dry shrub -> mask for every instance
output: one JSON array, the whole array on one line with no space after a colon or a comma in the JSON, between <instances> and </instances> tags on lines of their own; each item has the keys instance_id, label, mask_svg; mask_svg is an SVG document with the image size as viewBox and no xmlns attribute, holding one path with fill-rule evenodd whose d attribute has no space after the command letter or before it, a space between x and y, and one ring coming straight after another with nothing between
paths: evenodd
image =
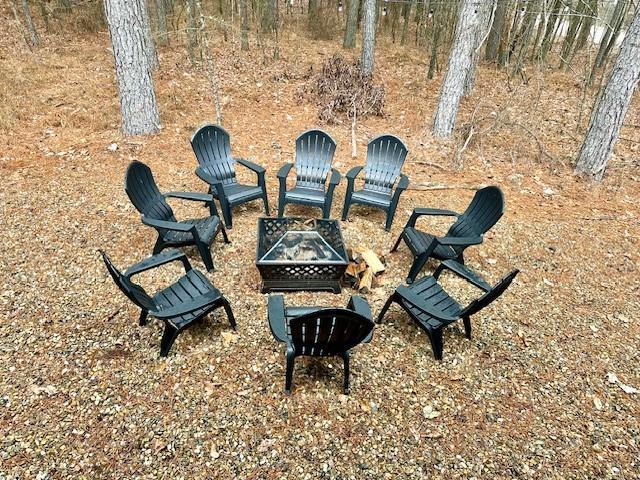
<instances>
[{"instance_id":1,"label":"dry shrub","mask_svg":"<svg viewBox=\"0 0 640 480\"><path fill-rule=\"evenodd\" d=\"M321 70L316 76L312 77L310 85L300 92L301 97L309 96L315 97L319 110L318 115L321 120L331 124L339 121L339 116L343 114L351 118L355 112L358 117L370 115L384 116L385 92L383 85L375 85L371 75L365 75L362 71L359 60L353 63L347 62L341 55L336 54L324 63Z\"/></svg>"}]
</instances>

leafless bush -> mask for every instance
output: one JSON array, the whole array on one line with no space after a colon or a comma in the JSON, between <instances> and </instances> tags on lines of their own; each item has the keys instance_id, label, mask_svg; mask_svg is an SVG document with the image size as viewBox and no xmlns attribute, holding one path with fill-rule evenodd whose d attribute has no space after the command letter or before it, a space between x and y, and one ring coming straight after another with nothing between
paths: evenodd
<instances>
[{"instance_id":1,"label":"leafless bush","mask_svg":"<svg viewBox=\"0 0 640 480\"><path fill-rule=\"evenodd\" d=\"M382 116L385 102L385 91L383 85L375 85L371 76L363 74L359 61L352 63L347 62L342 56L336 54L324 63L320 72L311 78L310 84L300 93L301 97L315 97L319 110L318 115L320 120L330 123L338 122L342 113L351 119L355 114L358 118L369 115Z\"/></svg>"}]
</instances>

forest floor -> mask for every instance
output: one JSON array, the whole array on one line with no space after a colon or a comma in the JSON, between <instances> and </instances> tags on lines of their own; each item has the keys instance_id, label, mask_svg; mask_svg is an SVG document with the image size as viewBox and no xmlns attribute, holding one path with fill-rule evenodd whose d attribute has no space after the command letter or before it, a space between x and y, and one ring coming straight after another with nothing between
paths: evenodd
<instances>
[{"instance_id":1,"label":"forest floor","mask_svg":"<svg viewBox=\"0 0 640 480\"><path fill-rule=\"evenodd\" d=\"M221 78L225 128L231 133L233 151L265 166L272 210L277 204L277 167L292 159L294 138L305 129L320 125L338 141L335 166L342 172L364 162L367 140L386 131L403 138L411 151L404 169L413 186L403 195L391 233L383 231L383 213L356 207L342 227L347 245L367 244L386 258L384 285L365 295L375 314L407 273L412 258L404 245L395 255L387 252L415 206L465 209L477 185L498 184L506 195L506 213L480 246L468 249L468 263L494 281L516 266L522 271L504 297L474 318L474 339L466 340L457 326L446 331L443 362L434 360L427 337L396 307L375 330L373 342L355 349L350 396L341 395L342 365L334 360L297 360L292 396L284 395L284 351L271 337L266 320L267 296L259 292L260 279L254 264L257 218L263 214L258 201L235 210L230 246L218 241L211 247L217 270L207 276L232 302L239 328L234 334L222 312L180 335L167 359L158 359L161 321L138 327L136 309L115 287L98 254L102 247L122 269L150 253L156 233L143 225L122 189L127 163L136 158L151 166L161 190L206 190L193 173L196 163L189 144L190 135L202 123L216 120L209 87L202 73L191 68L182 47L162 47L155 82L163 129L158 135L126 139L119 132L119 108L108 34L46 36L44 45L32 53L11 37L0 39L0 225L2 229L0 309L0 478L440 478L639 478L640 463L640 390L639 253L640 223L640 103L636 97L604 183L595 186L573 176L570 163L580 145L594 92L583 98L580 83L571 72L531 70L528 85L482 64L473 95L462 103L459 124L477 120L478 135L465 150L463 170L451 169L457 142L432 139L429 129L443 72L428 82L423 50L378 42L376 78L387 88L385 117L363 119L358 128L358 158L351 158L350 124L321 125L313 102L296 99L307 72L339 50L339 42L313 42L289 32L282 40L281 60L264 65L258 48L244 54L229 44L214 51ZM353 292L345 288L342 294L287 293L287 304L345 305ZM150 290L165 285L180 272L176 265L141 278ZM205 213L200 207L174 203L178 217ZM443 281L462 297L474 293L447 275ZM346 187L339 185L332 214L338 217ZM447 221L423 221L422 228L443 232ZM312 216L318 212L289 206L288 213ZM192 264L204 270L200 257L188 250ZM4 18L3 31L15 28ZM419 190L437 184L448 188Z\"/></svg>"}]
</instances>

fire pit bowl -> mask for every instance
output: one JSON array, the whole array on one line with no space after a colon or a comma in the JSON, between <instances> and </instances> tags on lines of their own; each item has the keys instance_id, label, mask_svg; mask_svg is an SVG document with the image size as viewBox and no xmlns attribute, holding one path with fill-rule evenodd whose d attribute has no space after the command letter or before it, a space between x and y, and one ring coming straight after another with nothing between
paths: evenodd
<instances>
[{"instance_id":1,"label":"fire pit bowl","mask_svg":"<svg viewBox=\"0 0 640 480\"><path fill-rule=\"evenodd\" d=\"M268 293L272 291L311 290L327 290L337 293L341 292L340 281L348 265L348 258L338 221L334 220L313 219L309 220L295 217L287 218L259 218L258 223L258 241L256 259L256 265L262 277L262 293Z\"/></svg>"}]
</instances>

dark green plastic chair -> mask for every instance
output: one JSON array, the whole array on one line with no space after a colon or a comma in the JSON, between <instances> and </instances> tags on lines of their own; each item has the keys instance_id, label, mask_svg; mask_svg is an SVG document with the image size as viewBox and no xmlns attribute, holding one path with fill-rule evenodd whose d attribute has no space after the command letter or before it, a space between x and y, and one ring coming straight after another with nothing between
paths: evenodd
<instances>
[{"instance_id":1,"label":"dark green plastic chair","mask_svg":"<svg viewBox=\"0 0 640 480\"><path fill-rule=\"evenodd\" d=\"M232 209L236 206L262 198L266 215L270 215L266 187L264 168L246 159L232 157L229 133L219 125L206 124L197 130L191 138L191 144L199 164L195 174L209 185L209 193L219 200L226 227L232 229ZM236 164L240 164L257 174L257 185L245 185L238 182L236 176Z\"/></svg>"},{"instance_id":2,"label":"dark green plastic chair","mask_svg":"<svg viewBox=\"0 0 640 480\"><path fill-rule=\"evenodd\" d=\"M212 311L220 307L224 308L232 328L236 330L236 322L229 302L209 281L201 272L192 268L185 254L175 249L170 249L160 254L155 255L135 264L122 273L115 267L105 252L100 251L105 264L112 278L121 291L136 305L141 309L139 320L141 326L146 325L148 314L164 322L165 327L161 342L160 357L166 357L178 335L187 328L204 318ZM132 277L148 270L153 269L174 261L179 261L183 263L186 273L174 283L151 296L139 285L131 281Z\"/></svg>"},{"instance_id":3,"label":"dark green plastic chair","mask_svg":"<svg viewBox=\"0 0 640 480\"><path fill-rule=\"evenodd\" d=\"M363 169L361 166L354 167L346 175L348 182L342 216L343 221L347 220L350 206L355 203L365 205L383 210L387 213L385 227L387 231L391 228L401 194L409 187L409 181L406 175L400 173L409 150L402 141L393 135L382 135L372 140L368 146L366 164L364 168L364 188L355 191L355 179ZM395 192L393 188L396 184Z\"/></svg>"},{"instance_id":4,"label":"dark green plastic chair","mask_svg":"<svg viewBox=\"0 0 640 480\"><path fill-rule=\"evenodd\" d=\"M401 286L390 296L380 313L376 322L380 323L392 303L396 303L401 306L416 323L421 328L426 332L430 340L435 358L441 361L443 350L443 329L462 318L463 319L466 338L471 339L471 321L470 317L490 304L502 295L520 271L516 269L509 273L492 287L476 272L453 260L448 260L441 263L433 276L424 277L409 286ZM448 269L483 291L483 295L471 302L464 308L444 290L438 282L439 276L444 269Z\"/></svg>"},{"instance_id":5,"label":"dark green plastic chair","mask_svg":"<svg viewBox=\"0 0 640 480\"><path fill-rule=\"evenodd\" d=\"M393 247L391 253L396 250L403 239L415 257L406 280L408 284L413 282L430 257L440 260L454 259L464 264L464 252L467 247L482 243L484 233L494 226L504 213L504 198L500 189L494 185L478 190L466 210L461 214L448 210L429 208L416 208ZM437 216L452 216L457 217L457 221L451 226L444 237L440 237L415 229L417 219L424 215Z\"/></svg>"},{"instance_id":6,"label":"dark green plastic chair","mask_svg":"<svg viewBox=\"0 0 640 480\"><path fill-rule=\"evenodd\" d=\"M287 190L286 179L294 164L288 163L281 167L277 174L279 181L279 194L278 217L282 217L287 203L292 203L321 208L325 219L329 218L335 187L340 183L340 173L332 167L336 144L329 134L321 130L310 130L301 134L296 140L296 156L295 160L296 176L296 183L294 188ZM328 187L324 187L328 178L329 180Z\"/></svg>"},{"instance_id":7,"label":"dark green plastic chair","mask_svg":"<svg viewBox=\"0 0 640 480\"><path fill-rule=\"evenodd\" d=\"M210 247L218 233L222 232L225 243L230 243L225 230L218 216L214 201L211 195L194 192L170 192L164 195L159 191L149 167L142 162L134 161L128 166L125 178L125 190L128 196L140 214L143 223L156 229L158 237L153 250L154 255L160 252L165 248L192 245L196 246L208 271L214 270L213 261L211 257ZM165 198L176 198L186 200L202 202L209 206L210 216L202 218L178 221Z\"/></svg>"},{"instance_id":8,"label":"dark green plastic chair","mask_svg":"<svg viewBox=\"0 0 640 480\"><path fill-rule=\"evenodd\" d=\"M352 296L347 308L293 307L285 308L283 295L274 295L269 297L268 306L268 320L272 334L276 340L286 344L286 370L285 393L291 394L295 358L299 356L340 356L344 363L344 393L349 394L349 351L359 344L369 342L372 338L374 324L369 306L365 299L358 296Z\"/></svg>"}]
</instances>

